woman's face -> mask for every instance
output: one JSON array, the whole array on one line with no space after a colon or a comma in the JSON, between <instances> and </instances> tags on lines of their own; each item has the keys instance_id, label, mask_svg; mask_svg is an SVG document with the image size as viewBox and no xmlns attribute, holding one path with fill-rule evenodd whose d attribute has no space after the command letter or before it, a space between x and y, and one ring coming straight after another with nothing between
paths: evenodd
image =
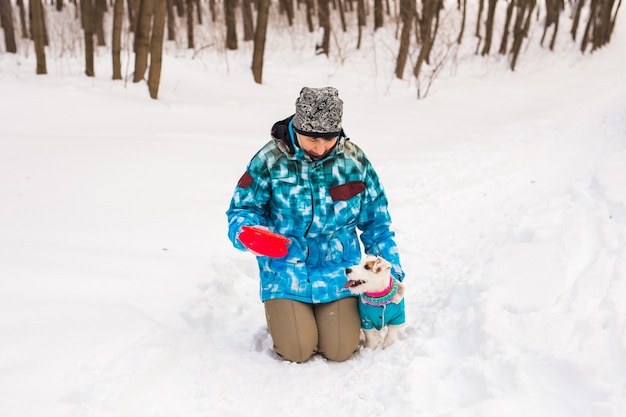
<instances>
[{"instance_id":1,"label":"woman's face","mask_svg":"<svg viewBox=\"0 0 626 417\"><path fill-rule=\"evenodd\" d=\"M337 143L337 137L329 139L323 138L319 138L311 137L300 134L297 135L299 144L302 150L307 154L314 160L318 160L323 158L330 153Z\"/></svg>"}]
</instances>

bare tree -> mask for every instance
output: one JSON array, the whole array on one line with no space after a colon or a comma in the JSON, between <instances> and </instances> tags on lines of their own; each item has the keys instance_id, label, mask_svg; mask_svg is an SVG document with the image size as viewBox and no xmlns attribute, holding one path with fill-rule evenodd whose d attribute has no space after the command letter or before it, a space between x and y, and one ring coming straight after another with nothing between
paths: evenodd
<instances>
[{"instance_id":1,"label":"bare tree","mask_svg":"<svg viewBox=\"0 0 626 417\"><path fill-rule=\"evenodd\" d=\"M186 0L187 10L187 20L186 18L187 26L187 44L188 49L194 49L195 45L194 34L194 23L193 16L194 4L194 0Z\"/></svg>"},{"instance_id":2,"label":"bare tree","mask_svg":"<svg viewBox=\"0 0 626 417\"><path fill-rule=\"evenodd\" d=\"M94 65L94 26L93 22L94 14L94 7L93 0L81 0L81 15L85 44L85 74L88 76L95 76Z\"/></svg>"},{"instance_id":3,"label":"bare tree","mask_svg":"<svg viewBox=\"0 0 626 417\"><path fill-rule=\"evenodd\" d=\"M10 0L0 0L0 25L3 29L4 33L6 51L10 53L17 53L17 47L14 27L13 22L13 15L12 8Z\"/></svg>"},{"instance_id":4,"label":"bare tree","mask_svg":"<svg viewBox=\"0 0 626 417\"><path fill-rule=\"evenodd\" d=\"M511 70L515 70L516 65L523 41L527 37L531 19L536 4L536 0L517 0L517 9L513 32L513 43L511 51L512 57L510 66Z\"/></svg>"},{"instance_id":5,"label":"bare tree","mask_svg":"<svg viewBox=\"0 0 626 417\"><path fill-rule=\"evenodd\" d=\"M294 7L293 0L280 0L280 4L282 9L285 13L286 14L289 26L293 26L294 16Z\"/></svg>"},{"instance_id":6,"label":"bare tree","mask_svg":"<svg viewBox=\"0 0 626 417\"><path fill-rule=\"evenodd\" d=\"M344 1L342 0L336 0L337 2L337 6L339 11L341 24L342 26L342 30L343 32L347 32L347 26L345 14L345 10Z\"/></svg>"},{"instance_id":7,"label":"bare tree","mask_svg":"<svg viewBox=\"0 0 626 417\"><path fill-rule=\"evenodd\" d=\"M315 0L305 0L306 6L306 19L309 32L313 33L314 29L313 18L315 7Z\"/></svg>"},{"instance_id":8,"label":"bare tree","mask_svg":"<svg viewBox=\"0 0 626 417\"><path fill-rule=\"evenodd\" d=\"M241 6L242 10L243 30L243 37L244 41L249 41L254 39L254 29L252 8L251 6L252 0L242 0Z\"/></svg>"},{"instance_id":9,"label":"bare tree","mask_svg":"<svg viewBox=\"0 0 626 417\"><path fill-rule=\"evenodd\" d=\"M224 0L225 13L226 33L226 48L232 50L238 49L237 33L236 26L236 0Z\"/></svg>"},{"instance_id":10,"label":"bare tree","mask_svg":"<svg viewBox=\"0 0 626 417\"><path fill-rule=\"evenodd\" d=\"M457 39L457 43L461 45L466 23L467 7L467 0L463 0L462 4L460 0L458 2L458 8L461 9L462 13L461 27Z\"/></svg>"},{"instance_id":11,"label":"bare tree","mask_svg":"<svg viewBox=\"0 0 626 417\"><path fill-rule=\"evenodd\" d=\"M43 8L41 0L30 0L29 3L30 7L31 25L31 31L35 47L36 61L36 74L47 74L46 58L45 53L45 34L44 21Z\"/></svg>"},{"instance_id":12,"label":"bare tree","mask_svg":"<svg viewBox=\"0 0 626 417\"><path fill-rule=\"evenodd\" d=\"M216 7L216 0L209 0L209 8L212 20L212 22L216 22L217 18Z\"/></svg>"},{"instance_id":13,"label":"bare tree","mask_svg":"<svg viewBox=\"0 0 626 417\"><path fill-rule=\"evenodd\" d=\"M573 40L576 40L577 32L578 27L579 25L581 14L585 4L585 0L578 0L574 6L575 8L574 13L574 17L572 23L572 27L570 32Z\"/></svg>"},{"instance_id":14,"label":"bare tree","mask_svg":"<svg viewBox=\"0 0 626 417\"><path fill-rule=\"evenodd\" d=\"M24 2L23 0L17 0L16 5L18 6L20 19L20 25L22 30L21 33L21 37L24 39L28 39L29 37L28 29L26 21L26 12Z\"/></svg>"},{"instance_id":15,"label":"bare tree","mask_svg":"<svg viewBox=\"0 0 626 417\"><path fill-rule=\"evenodd\" d=\"M139 14L140 0L127 0L128 18L130 31L134 33L136 31L137 21L137 15Z\"/></svg>"},{"instance_id":16,"label":"bare tree","mask_svg":"<svg viewBox=\"0 0 626 417\"><path fill-rule=\"evenodd\" d=\"M104 16L107 11L107 0L95 0L94 6L93 23L93 31L96 36L98 46L106 46L104 28Z\"/></svg>"},{"instance_id":17,"label":"bare tree","mask_svg":"<svg viewBox=\"0 0 626 417\"><path fill-rule=\"evenodd\" d=\"M115 0L114 5L112 39L112 65L113 73L112 78L115 80L122 80L121 65L121 41L122 25L124 5L124 0Z\"/></svg>"},{"instance_id":18,"label":"bare tree","mask_svg":"<svg viewBox=\"0 0 626 417\"><path fill-rule=\"evenodd\" d=\"M135 32L135 40L134 44L135 48L135 68L133 82L138 82L144 79L144 76L148 66L148 59L151 27L154 10L154 4L155 0L140 0L139 12L137 22L137 28Z\"/></svg>"},{"instance_id":19,"label":"bare tree","mask_svg":"<svg viewBox=\"0 0 626 417\"><path fill-rule=\"evenodd\" d=\"M412 0L400 0L400 17L402 21L402 29L400 37L400 43L398 55L396 63L395 74L398 79L402 79L403 77L405 66L407 61L410 43L410 37L413 25L415 14L415 2Z\"/></svg>"},{"instance_id":20,"label":"bare tree","mask_svg":"<svg viewBox=\"0 0 626 417\"><path fill-rule=\"evenodd\" d=\"M174 0L167 0L166 4L167 12L167 39L170 41L174 41L176 38L175 11L174 13ZM180 3L182 4L182 0Z\"/></svg>"},{"instance_id":21,"label":"bare tree","mask_svg":"<svg viewBox=\"0 0 626 417\"><path fill-rule=\"evenodd\" d=\"M197 19L198 25L202 25L203 24L202 13L202 9L201 5L200 0L195 0L197 15Z\"/></svg>"},{"instance_id":22,"label":"bare tree","mask_svg":"<svg viewBox=\"0 0 626 417\"><path fill-rule=\"evenodd\" d=\"M443 0L424 0L423 3L420 26L420 37L422 44L418 58L414 68L414 74L415 78L419 78L422 65L430 62L430 52L434 43L438 28L439 18L439 13L442 7Z\"/></svg>"},{"instance_id":23,"label":"bare tree","mask_svg":"<svg viewBox=\"0 0 626 417\"><path fill-rule=\"evenodd\" d=\"M513 11L515 4L515 0L509 0L506 11L506 14L504 26L503 33L500 45L499 52L502 55L506 55L508 48L508 43L510 32L510 26L512 19Z\"/></svg>"},{"instance_id":24,"label":"bare tree","mask_svg":"<svg viewBox=\"0 0 626 417\"><path fill-rule=\"evenodd\" d=\"M482 20L482 16L484 9L484 0L479 0L479 4L475 31L475 36L478 40L476 48L476 53L478 53L482 40L481 32L480 29Z\"/></svg>"},{"instance_id":25,"label":"bare tree","mask_svg":"<svg viewBox=\"0 0 626 417\"><path fill-rule=\"evenodd\" d=\"M269 14L270 0L257 0L257 21L255 34L252 67L253 76L256 83L261 84L262 80L264 54L267 30Z\"/></svg>"},{"instance_id":26,"label":"bare tree","mask_svg":"<svg viewBox=\"0 0 626 417\"><path fill-rule=\"evenodd\" d=\"M361 42L362 38L362 27L366 26L365 0L357 0L357 17L358 35L356 49L360 49Z\"/></svg>"},{"instance_id":27,"label":"bare tree","mask_svg":"<svg viewBox=\"0 0 626 417\"><path fill-rule=\"evenodd\" d=\"M321 39L318 39L318 42L316 46L316 53L328 55L329 51L330 35L331 26L330 19L330 15L329 0L318 0L318 15L319 23L321 34Z\"/></svg>"},{"instance_id":28,"label":"bare tree","mask_svg":"<svg viewBox=\"0 0 626 417\"><path fill-rule=\"evenodd\" d=\"M544 28L540 43L543 46L544 41L547 34L547 31L550 26L554 25L553 35L550 44L550 50L553 50L555 45L556 35L558 30L559 20L560 13L563 7L563 0L545 0L546 15L545 19Z\"/></svg>"},{"instance_id":29,"label":"bare tree","mask_svg":"<svg viewBox=\"0 0 626 417\"><path fill-rule=\"evenodd\" d=\"M621 5L621 0L615 6L615 0L591 0L589 17L581 44L581 51L585 52L588 44L591 43L593 51L601 47L610 41L611 34L614 26L617 13ZM615 13L612 12L615 7Z\"/></svg>"},{"instance_id":30,"label":"bare tree","mask_svg":"<svg viewBox=\"0 0 626 417\"><path fill-rule=\"evenodd\" d=\"M150 63L148 81L149 94L152 99L157 99L160 82L160 78L162 63L162 56L166 14L166 0L155 0L154 5L153 19L150 44Z\"/></svg>"},{"instance_id":31,"label":"bare tree","mask_svg":"<svg viewBox=\"0 0 626 417\"><path fill-rule=\"evenodd\" d=\"M482 56L489 55L493 37L493 28L495 19L495 15L496 5L497 0L488 0L487 18L485 24L485 41L482 52Z\"/></svg>"},{"instance_id":32,"label":"bare tree","mask_svg":"<svg viewBox=\"0 0 626 417\"><path fill-rule=\"evenodd\" d=\"M374 30L376 30L382 27L383 25L384 19L383 0L374 0Z\"/></svg>"}]
</instances>

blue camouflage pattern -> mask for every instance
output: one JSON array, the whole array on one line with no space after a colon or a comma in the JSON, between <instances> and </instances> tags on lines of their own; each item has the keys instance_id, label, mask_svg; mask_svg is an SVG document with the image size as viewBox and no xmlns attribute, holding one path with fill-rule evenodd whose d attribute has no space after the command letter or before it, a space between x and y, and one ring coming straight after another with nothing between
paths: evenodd
<instances>
[{"instance_id":1,"label":"blue camouflage pattern","mask_svg":"<svg viewBox=\"0 0 626 417\"><path fill-rule=\"evenodd\" d=\"M313 160L295 145L291 117L274 124L272 140L262 147L251 160L235 189L227 213L229 238L235 247L241 250L247 250L238 239L242 226L263 226L290 239L287 255L283 258L257 257L260 274L260 296L262 301L277 298L285 298L308 303L325 303L354 295L344 287L346 281L345 268L359 263L363 253L380 255L392 263L394 274L400 281L404 278L394 232L390 230L391 220L386 196L377 174L363 151L348 139L342 131L334 151L322 160Z\"/></svg>"}]
</instances>

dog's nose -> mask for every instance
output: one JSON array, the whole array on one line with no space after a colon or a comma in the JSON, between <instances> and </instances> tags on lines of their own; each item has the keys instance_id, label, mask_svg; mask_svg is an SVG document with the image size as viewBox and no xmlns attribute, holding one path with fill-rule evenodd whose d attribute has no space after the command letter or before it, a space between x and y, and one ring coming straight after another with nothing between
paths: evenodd
<instances>
[{"instance_id":1,"label":"dog's nose","mask_svg":"<svg viewBox=\"0 0 626 417\"><path fill-rule=\"evenodd\" d=\"M345 271L346 274L348 274L352 272L351 268L346 268Z\"/></svg>"}]
</instances>

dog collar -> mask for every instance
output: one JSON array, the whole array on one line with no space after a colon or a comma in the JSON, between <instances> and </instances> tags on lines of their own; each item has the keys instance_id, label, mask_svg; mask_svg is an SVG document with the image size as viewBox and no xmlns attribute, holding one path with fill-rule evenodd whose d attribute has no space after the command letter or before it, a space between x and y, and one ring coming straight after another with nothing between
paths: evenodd
<instances>
[{"instance_id":1,"label":"dog collar","mask_svg":"<svg viewBox=\"0 0 626 417\"><path fill-rule=\"evenodd\" d=\"M393 298L396 294L398 290L398 281L393 278L393 276L390 276L390 281L388 287L384 290L380 292L372 293L367 292L361 295L361 300L366 304L377 306L382 306L390 303Z\"/></svg>"}]
</instances>

